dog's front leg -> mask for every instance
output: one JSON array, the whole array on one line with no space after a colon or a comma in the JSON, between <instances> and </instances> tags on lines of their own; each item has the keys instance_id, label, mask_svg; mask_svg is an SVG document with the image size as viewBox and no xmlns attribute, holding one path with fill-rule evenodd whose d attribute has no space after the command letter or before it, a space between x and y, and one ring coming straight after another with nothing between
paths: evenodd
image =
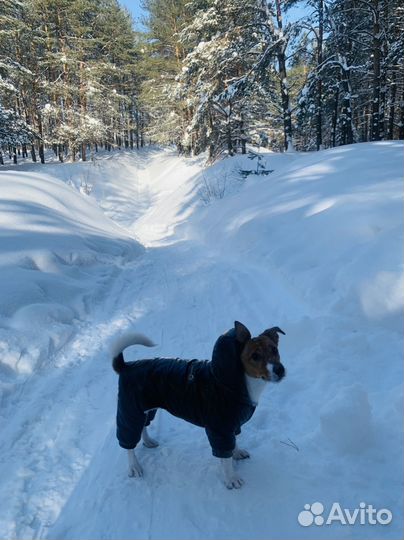
<instances>
[{"instance_id":1,"label":"dog's front leg","mask_svg":"<svg viewBox=\"0 0 404 540\"><path fill-rule=\"evenodd\" d=\"M128 466L129 464L128 472L128 476L131 477L142 477L143 475L143 470L141 466L136 457L134 449L129 449L131 450L127 450L128 454Z\"/></svg>"},{"instance_id":2,"label":"dog's front leg","mask_svg":"<svg viewBox=\"0 0 404 540\"><path fill-rule=\"evenodd\" d=\"M241 488L244 482L236 473L233 466L233 458L232 457L228 458L221 458L221 463L224 475L225 484L228 489L233 489L233 488L237 489Z\"/></svg>"}]
</instances>

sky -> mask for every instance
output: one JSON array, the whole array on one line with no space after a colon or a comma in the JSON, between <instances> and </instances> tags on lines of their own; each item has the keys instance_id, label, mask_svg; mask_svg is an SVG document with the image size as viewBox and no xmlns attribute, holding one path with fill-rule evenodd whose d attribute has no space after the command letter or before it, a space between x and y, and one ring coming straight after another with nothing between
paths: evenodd
<instances>
[{"instance_id":1,"label":"sky","mask_svg":"<svg viewBox=\"0 0 404 540\"><path fill-rule=\"evenodd\" d=\"M142 0L119 0L121 5L127 7L132 14L137 28L142 27L140 19L144 13L140 5ZM307 14L308 10L304 2L300 2L300 5L291 9L288 14L288 20L294 20L299 18L306 14Z\"/></svg>"},{"instance_id":2,"label":"sky","mask_svg":"<svg viewBox=\"0 0 404 540\"><path fill-rule=\"evenodd\" d=\"M121 5L126 7L131 12L134 19L136 26L140 25L140 19L144 13L140 5L141 1L142 0L119 0L119 1Z\"/></svg>"}]
</instances>

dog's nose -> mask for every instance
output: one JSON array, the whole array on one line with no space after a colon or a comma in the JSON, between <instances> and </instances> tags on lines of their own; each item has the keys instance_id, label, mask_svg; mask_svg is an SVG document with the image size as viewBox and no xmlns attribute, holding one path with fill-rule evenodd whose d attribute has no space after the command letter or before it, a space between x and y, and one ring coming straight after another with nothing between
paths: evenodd
<instances>
[{"instance_id":1,"label":"dog's nose","mask_svg":"<svg viewBox=\"0 0 404 540\"><path fill-rule=\"evenodd\" d=\"M277 378L278 381L282 379L285 375L285 370L284 366L280 363L277 363L273 365L273 373L277 376L278 380Z\"/></svg>"}]
</instances>

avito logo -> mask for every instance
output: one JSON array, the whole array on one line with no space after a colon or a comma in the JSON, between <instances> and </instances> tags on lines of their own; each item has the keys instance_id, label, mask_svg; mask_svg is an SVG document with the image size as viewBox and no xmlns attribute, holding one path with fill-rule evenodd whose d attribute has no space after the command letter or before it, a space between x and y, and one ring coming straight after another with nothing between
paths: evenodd
<instances>
[{"instance_id":1,"label":"avito logo","mask_svg":"<svg viewBox=\"0 0 404 540\"><path fill-rule=\"evenodd\" d=\"M331 525L336 522L342 525L353 525L358 524L363 525L367 524L374 525L378 524L382 525L386 525L390 524L393 518L392 512L388 509L384 508L378 510L371 505L361 502L358 508L350 509L341 507L340 503L334 502L326 516L324 514L325 510L324 505L320 502L304 505L304 510L299 513L298 518L299 524L306 527L313 525L319 526L326 525Z\"/></svg>"}]
</instances>

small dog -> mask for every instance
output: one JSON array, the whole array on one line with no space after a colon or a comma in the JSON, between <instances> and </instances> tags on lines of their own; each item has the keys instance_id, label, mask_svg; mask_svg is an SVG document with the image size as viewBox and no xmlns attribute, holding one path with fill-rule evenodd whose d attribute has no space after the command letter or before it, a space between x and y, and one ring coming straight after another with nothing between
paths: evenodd
<instances>
[{"instance_id":1,"label":"small dog","mask_svg":"<svg viewBox=\"0 0 404 540\"><path fill-rule=\"evenodd\" d=\"M242 487L243 481L234 471L233 461L248 458L250 453L237 447L236 438L242 425L250 419L257 405L261 393L268 382L280 382L286 373L278 351L279 333L285 334L278 326L268 329L253 339L248 329L241 323L236 321L233 328L218 338L214 347L211 361L158 358L125 363L122 351L128 346L139 344L149 347L155 346L147 337L140 334L129 334L116 341L111 352L113 360L113 368L119 375L119 384L117 414L117 436L120 446L128 451L129 467L129 476L141 477L143 473L134 450L141 438L145 446L150 448L158 446L158 442L152 439L147 432L147 427L153 419L158 408L162 408L174 415L204 428L211 446L213 455L221 460L226 487L230 489Z\"/></svg>"}]
</instances>

